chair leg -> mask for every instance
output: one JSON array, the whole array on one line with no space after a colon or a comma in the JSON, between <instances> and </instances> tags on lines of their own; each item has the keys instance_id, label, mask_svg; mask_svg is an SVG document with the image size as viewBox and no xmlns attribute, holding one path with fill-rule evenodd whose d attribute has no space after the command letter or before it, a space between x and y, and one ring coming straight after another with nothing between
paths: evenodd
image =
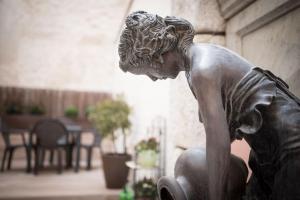
<instances>
[{"instance_id":1,"label":"chair leg","mask_svg":"<svg viewBox=\"0 0 300 200\"><path fill-rule=\"evenodd\" d=\"M50 165L53 165L54 151L55 150L50 150L50 156L49 161Z\"/></svg>"},{"instance_id":2,"label":"chair leg","mask_svg":"<svg viewBox=\"0 0 300 200\"><path fill-rule=\"evenodd\" d=\"M40 151L38 146L37 148L36 146L35 153L35 159L34 174L37 175L38 174L39 162L39 156L40 158L39 151Z\"/></svg>"},{"instance_id":3,"label":"chair leg","mask_svg":"<svg viewBox=\"0 0 300 200\"><path fill-rule=\"evenodd\" d=\"M61 149L58 149L57 151L58 157L57 155L58 160L58 164L57 169L58 174L61 174L62 172L62 154Z\"/></svg>"},{"instance_id":4,"label":"chair leg","mask_svg":"<svg viewBox=\"0 0 300 200\"><path fill-rule=\"evenodd\" d=\"M1 166L1 170L3 173L4 170L6 158L8 150L9 149L5 148L2 160Z\"/></svg>"},{"instance_id":5,"label":"chair leg","mask_svg":"<svg viewBox=\"0 0 300 200\"><path fill-rule=\"evenodd\" d=\"M93 151L92 152L93 148L91 147L89 148L87 148L87 170L90 170L91 168L92 153Z\"/></svg>"},{"instance_id":6,"label":"chair leg","mask_svg":"<svg viewBox=\"0 0 300 200\"><path fill-rule=\"evenodd\" d=\"M46 151L44 148L41 150L41 154L40 163L41 168L44 168L44 164Z\"/></svg>"},{"instance_id":7,"label":"chair leg","mask_svg":"<svg viewBox=\"0 0 300 200\"><path fill-rule=\"evenodd\" d=\"M7 170L10 170L11 168L11 164L14 152L15 149L13 148L12 147L9 151L9 157L7 165Z\"/></svg>"},{"instance_id":8,"label":"chair leg","mask_svg":"<svg viewBox=\"0 0 300 200\"><path fill-rule=\"evenodd\" d=\"M66 162L65 168L67 169L70 168L71 164L70 163L70 151L69 147L65 147L64 150L65 154Z\"/></svg>"},{"instance_id":9,"label":"chair leg","mask_svg":"<svg viewBox=\"0 0 300 200\"><path fill-rule=\"evenodd\" d=\"M66 154L66 168L70 168L72 167L73 149L72 145L70 145L65 148Z\"/></svg>"},{"instance_id":10,"label":"chair leg","mask_svg":"<svg viewBox=\"0 0 300 200\"><path fill-rule=\"evenodd\" d=\"M31 160L31 154L30 156L31 152L29 147L25 147L26 154L27 166L26 172L30 173L29 172L31 171L30 167L31 169L31 162L30 164Z\"/></svg>"}]
</instances>

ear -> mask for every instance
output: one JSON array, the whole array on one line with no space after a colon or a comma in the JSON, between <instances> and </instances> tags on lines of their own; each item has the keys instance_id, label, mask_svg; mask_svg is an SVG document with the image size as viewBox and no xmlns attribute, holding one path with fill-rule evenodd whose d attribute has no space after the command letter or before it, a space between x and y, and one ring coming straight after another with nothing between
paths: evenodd
<instances>
[{"instance_id":1,"label":"ear","mask_svg":"<svg viewBox=\"0 0 300 200\"><path fill-rule=\"evenodd\" d=\"M153 61L155 62L159 62L157 63L163 64L164 63L164 59L163 59L162 55L156 55L158 56L153 56Z\"/></svg>"}]
</instances>

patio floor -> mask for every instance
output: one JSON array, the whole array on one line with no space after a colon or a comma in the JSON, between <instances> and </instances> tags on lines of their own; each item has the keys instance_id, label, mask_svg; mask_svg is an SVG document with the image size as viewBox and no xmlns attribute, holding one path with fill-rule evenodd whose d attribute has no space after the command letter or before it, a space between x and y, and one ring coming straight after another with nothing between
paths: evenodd
<instances>
[{"instance_id":1,"label":"patio floor","mask_svg":"<svg viewBox=\"0 0 300 200\"><path fill-rule=\"evenodd\" d=\"M24 170L25 162L22 160L17 160L13 161L13 165L11 170L0 173L0 200L18 200L22 199L29 200L71 200L117 200L120 190L108 190L105 186L104 177L101 166L100 159L98 160L93 160L93 169L89 171L84 169L85 164L83 162L79 173L76 173L72 170L66 170L61 174L57 174L55 169L51 169L51 167L47 167L36 176L32 174L25 173Z\"/></svg>"}]
</instances>

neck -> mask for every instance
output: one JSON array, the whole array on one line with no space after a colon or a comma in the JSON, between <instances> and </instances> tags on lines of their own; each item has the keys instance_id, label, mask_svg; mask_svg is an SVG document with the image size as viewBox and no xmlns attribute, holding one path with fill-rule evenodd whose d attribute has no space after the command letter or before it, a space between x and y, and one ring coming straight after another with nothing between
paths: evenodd
<instances>
[{"instance_id":1,"label":"neck","mask_svg":"<svg viewBox=\"0 0 300 200\"><path fill-rule=\"evenodd\" d=\"M183 71L189 72L190 71L191 61L193 56L192 53L192 49L194 45L195 44L191 44L186 50L186 52L182 52L181 50L180 55L180 59L181 61L180 70Z\"/></svg>"}]
</instances>

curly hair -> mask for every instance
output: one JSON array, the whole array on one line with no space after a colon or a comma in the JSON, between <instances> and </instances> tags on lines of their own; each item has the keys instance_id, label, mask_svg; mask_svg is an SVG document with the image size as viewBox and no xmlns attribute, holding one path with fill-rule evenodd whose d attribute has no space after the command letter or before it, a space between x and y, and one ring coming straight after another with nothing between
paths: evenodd
<instances>
[{"instance_id":1,"label":"curly hair","mask_svg":"<svg viewBox=\"0 0 300 200\"><path fill-rule=\"evenodd\" d=\"M168 17L163 18L157 15L150 14L144 11L136 11L129 15L126 20L126 27L123 31L120 37L120 42L118 51L120 57L119 66L123 71L127 71L133 67L137 68L147 63L149 66L153 66L153 62L163 63L162 54L173 49L178 49L182 53L186 53L187 49L192 43L194 35L194 30L191 24L187 20L179 18L167 16Z\"/></svg>"}]
</instances>

